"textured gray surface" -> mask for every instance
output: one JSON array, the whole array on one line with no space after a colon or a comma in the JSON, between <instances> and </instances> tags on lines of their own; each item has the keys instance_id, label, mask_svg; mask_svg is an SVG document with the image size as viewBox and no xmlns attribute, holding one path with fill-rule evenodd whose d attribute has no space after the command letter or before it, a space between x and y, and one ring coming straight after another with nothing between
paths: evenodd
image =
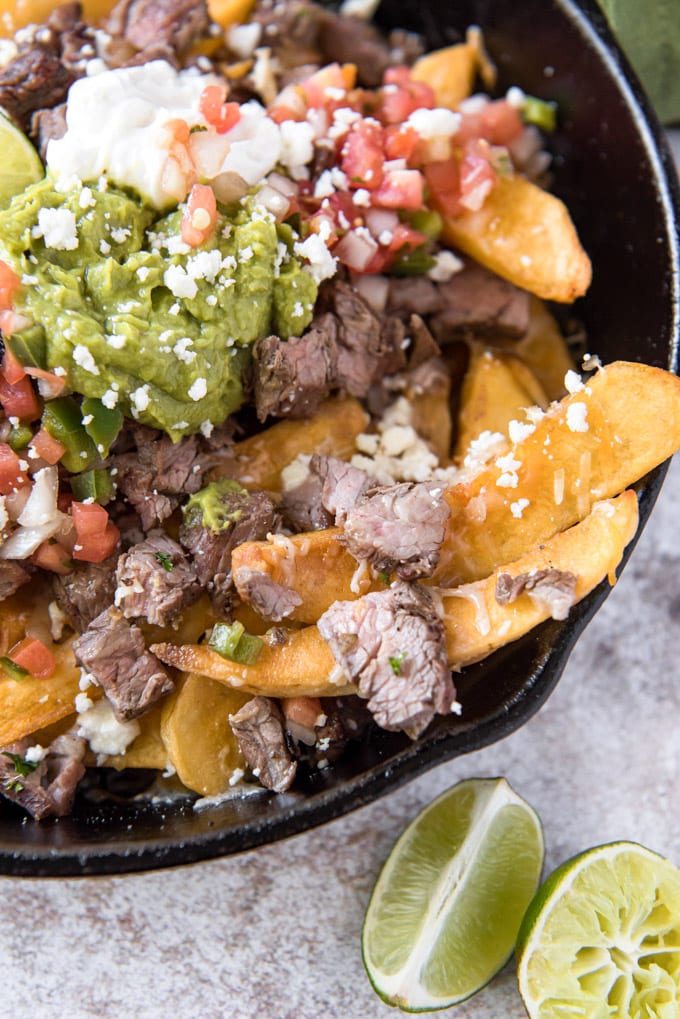
<instances>
[{"instance_id":1,"label":"textured gray surface","mask_svg":"<svg viewBox=\"0 0 680 1019\"><path fill-rule=\"evenodd\" d=\"M539 812L544 823L548 869L588 846L616 839L634 839L680 862L680 814L678 806L680 687L677 661L680 630L680 552L677 523L680 500L680 460L675 460L649 524L624 575L580 641L553 696L528 725L497 745L440 767L380 801L326 827L246 855L172 871L122 877L67 880L0 879L2 980L0 1016L16 1019L288 1019L370 1019L396 1015L375 997L364 975L360 955L360 927L372 884L391 845L410 819L437 794L463 777L504 775ZM510 966L487 989L451 1013L459 1019L522 1019L525 1015Z\"/></svg>"}]
</instances>

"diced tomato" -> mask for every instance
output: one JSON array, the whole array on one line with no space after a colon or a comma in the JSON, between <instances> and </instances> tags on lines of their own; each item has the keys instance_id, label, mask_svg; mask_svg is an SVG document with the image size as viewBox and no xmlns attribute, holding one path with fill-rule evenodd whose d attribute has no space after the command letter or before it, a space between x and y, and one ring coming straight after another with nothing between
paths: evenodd
<instances>
[{"instance_id":1,"label":"diced tomato","mask_svg":"<svg viewBox=\"0 0 680 1019\"><path fill-rule=\"evenodd\" d=\"M49 678L54 672L56 668L56 660L51 650L41 641L33 637L26 637L9 650L8 656L12 662L33 676L40 678Z\"/></svg>"},{"instance_id":2,"label":"diced tomato","mask_svg":"<svg viewBox=\"0 0 680 1019\"><path fill-rule=\"evenodd\" d=\"M383 130L379 124L371 120L362 119L352 125L342 149L341 158L341 167L347 176L351 190L362 188L373 190L379 187L383 178Z\"/></svg>"},{"instance_id":3,"label":"diced tomato","mask_svg":"<svg viewBox=\"0 0 680 1019\"><path fill-rule=\"evenodd\" d=\"M199 102L199 110L207 122L215 128L220 135L226 133L239 123L241 116L239 103L233 102L226 102L227 89L219 85L209 85L203 90Z\"/></svg>"},{"instance_id":4,"label":"diced tomato","mask_svg":"<svg viewBox=\"0 0 680 1019\"><path fill-rule=\"evenodd\" d=\"M384 71L383 78L383 84L388 85L407 86L411 81L411 72L409 67L404 65L389 67Z\"/></svg>"},{"instance_id":5,"label":"diced tomato","mask_svg":"<svg viewBox=\"0 0 680 1019\"><path fill-rule=\"evenodd\" d=\"M479 139L467 141L460 167L460 203L465 209L476 211L480 209L489 193L495 185L497 180L497 175L490 161L491 153L487 142Z\"/></svg>"},{"instance_id":6,"label":"diced tomato","mask_svg":"<svg viewBox=\"0 0 680 1019\"><path fill-rule=\"evenodd\" d=\"M19 289L21 282L18 276L8 264L0 259L0 309L5 310L12 308L14 294Z\"/></svg>"},{"instance_id":7,"label":"diced tomato","mask_svg":"<svg viewBox=\"0 0 680 1019\"><path fill-rule=\"evenodd\" d=\"M31 441L30 446L41 459L51 465L56 464L64 454L66 447L42 427L35 435Z\"/></svg>"},{"instance_id":8,"label":"diced tomato","mask_svg":"<svg viewBox=\"0 0 680 1019\"><path fill-rule=\"evenodd\" d=\"M73 550L73 558L79 560L90 562L101 562L113 552L120 538L120 531L110 519L106 510L97 503L83 503L74 500L71 505L71 510L76 532L76 543Z\"/></svg>"},{"instance_id":9,"label":"diced tomato","mask_svg":"<svg viewBox=\"0 0 680 1019\"><path fill-rule=\"evenodd\" d=\"M385 155L388 160L403 158L407 160L411 158L418 143L419 137L416 131L411 127L391 125L385 129L384 146Z\"/></svg>"},{"instance_id":10,"label":"diced tomato","mask_svg":"<svg viewBox=\"0 0 680 1019\"><path fill-rule=\"evenodd\" d=\"M26 375L26 371L8 347L5 347L2 363L2 373L5 379L10 385L14 385L21 381ZM14 313L11 312L2 314L12 314Z\"/></svg>"},{"instance_id":11,"label":"diced tomato","mask_svg":"<svg viewBox=\"0 0 680 1019\"><path fill-rule=\"evenodd\" d=\"M285 105L279 105L275 104L267 109L267 116L276 123L280 124L286 121L299 121L303 118L300 113Z\"/></svg>"},{"instance_id":12,"label":"diced tomato","mask_svg":"<svg viewBox=\"0 0 680 1019\"><path fill-rule=\"evenodd\" d=\"M384 174L383 180L379 188L373 192L373 204L385 208L409 210L418 210L422 208L424 195L424 179L419 170L404 169L406 170L391 170Z\"/></svg>"},{"instance_id":13,"label":"diced tomato","mask_svg":"<svg viewBox=\"0 0 680 1019\"><path fill-rule=\"evenodd\" d=\"M215 195L211 187L207 185L195 184L191 189L181 224L181 236L183 241L192 246L198 246L206 241L211 234L217 219L217 209Z\"/></svg>"},{"instance_id":14,"label":"diced tomato","mask_svg":"<svg viewBox=\"0 0 680 1019\"><path fill-rule=\"evenodd\" d=\"M424 174L430 197L430 202L442 215L453 217L460 215L463 209L460 203L460 170L458 161L454 156L447 160L427 164L424 168Z\"/></svg>"},{"instance_id":15,"label":"diced tomato","mask_svg":"<svg viewBox=\"0 0 680 1019\"><path fill-rule=\"evenodd\" d=\"M0 373L0 402L7 417L16 417L23 421L33 421L40 417L41 413L40 402L32 386L29 377L25 376L15 384L10 384Z\"/></svg>"},{"instance_id":16,"label":"diced tomato","mask_svg":"<svg viewBox=\"0 0 680 1019\"><path fill-rule=\"evenodd\" d=\"M345 104L345 94L354 87L356 76L356 66L352 64L341 65L335 62L320 69L300 84L300 88L309 107L318 108L334 109Z\"/></svg>"},{"instance_id":17,"label":"diced tomato","mask_svg":"<svg viewBox=\"0 0 680 1019\"><path fill-rule=\"evenodd\" d=\"M395 84L386 85L380 92L380 101L375 115L386 125L403 124L414 111L422 108L433 109L436 104L433 90L426 83L410 81L405 85L401 87Z\"/></svg>"},{"instance_id":18,"label":"diced tomato","mask_svg":"<svg viewBox=\"0 0 680 1019\"><path fill-rule=\"evenodd\" d=\"M65 575L71 572L73 568L71 554L61 543L54 539L49 539L41 544L32 555L29 560L37 566L60 575Z\"/></svg>"},{"instance_id":19,"label":"diced tomato","mask_svg":"<svg viewBox=\"0 0 680 1019\"><path fill-rule=\"evenodd\" d=\"M8 495L29 483L27 471L21 468L19 456L11 448L7 443L0 443L0 495Z\"/></svg>"},{"instance_id":20,"label":"diced tomato","mask_svg":"<svg viewBox=\"0 0 680 1019\"><path fill-rule=\"evenodd\" d=\"M46 370L32 366L25 367L25 373L37 381L40 395L45 399L52 399L60 395L65 387L65 380L64 378Z\"/></svg>"},{"instance_id":21,"label":"diced tomato","mask_svg":"<svg viewBox=\"0 0 680 1019\"><path fill-rule=\"evenodd\" d=\"M188 122L181 118L173 118L165 123L163 126L169 137L170 144L177 142L181 144L185 144L189 141L190 135L190 128Z\"/></svg>"},{"instance_id":22,"label":"diced tomato","mask_svg":"<svg viewBox=\"0 0 680 1019\"><path fill-rule=\"evenodd\" d=\"M517 109L504 99L488 102L479 115L479 135L493 145L508 145L523 132L524 125Z\"/></svg>"}]
</instances>

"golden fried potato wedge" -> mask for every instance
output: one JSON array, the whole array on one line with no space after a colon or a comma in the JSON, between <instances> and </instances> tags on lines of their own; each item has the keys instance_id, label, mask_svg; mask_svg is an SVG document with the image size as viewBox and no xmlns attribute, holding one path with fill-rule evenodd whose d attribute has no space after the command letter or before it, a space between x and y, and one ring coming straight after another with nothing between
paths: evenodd
<instances>
[{"instance_id":1,"label":"golden fried potato wedge","mask_svg":"<svg viewBox=\"0 0 680 1019\"><path fill-rule=\"evenodd\" d=\"M541 386L529 367L512 354L497 353L477 344L473 344L468 371L464 379L461 393L454 461L461 463L473 440L486 430L507 435L508 423L512 420L524 420L523 409L536 404L545 410L548 400Z\"/></svg>"},{"instance_id":2,"label":"golden fried potato wedge","mask_svg":"<svg viewBox=\"0 0 680 1019\"><path fill-rule=\"evenodd\" d=\"M233 478L246 488L255 488L277 493L281 491L281 471L300 454L311 455L315 453L347 459L356 451L356 437L368 427L369 417L355 398L338 398L325 401L311 418L300 420L283 420L225 450L209 474L207 480L212 481L222 478Z\"/></svg>"},{"instance_id":3,"label":"golden fried potato wedge","mask_svg":"<svg viewBox=\"0 0 680 1019\"><path fill-rule=\"evenodd\" d=\"M591 263L581 244L567 208L561 200L518 175L499 179L479 211L468 211L458 217L445 219L443 231L445 241L467 254L502 277L543 299L569 303L586 293L591 280Z\"/></svg>"},{"instance_id":4,"label":"golden fried potato wedge","mask_svg":"<svg viewBox=\"0 0 680 1019\"><path fill-rule=\"evenodd\" d=\"M0 668L0 746L16 741L73 713L75 697L79 692L80 669L76 664L70 640L60 645L53 645L52 650L58 665L53 675L46 679L28 675L19 680L12 679Z\"/></svg>"},{"instance_id":5,"label":"golden fried potato wedge","mask_svg":"<svg viewBox=\"0 0 680 1019\"><path fill-rule=\"evenodd\" d=\"M558 570L576 575L575 601L580 601L608 575L612 585L625 548L635 534L638 522L637 498L635 492L628 490L615 499L597 502L584 520L541 545L536 547L514 562L497 570L488 578L455 588L452 596L442 589L448 659L451 666L464 666L482 659L498 648L517 639L550 616L549 609L525 592L510 604L503 607L497 600L495 595L499 574L508 573L513 577L539 570Z\"/></svg>"},{"instance_id":6,"label":"golden fried potato wedge","mask_svg":"<svg viewBox=\"0 0 680 1019\"><path fill-rule=\"evenodd\" d=\"M575 365L557 322L546 306L544 302L532 295L530 301L529 327L525 335L519 340L493 340L493 346L514 354L528 366L540 384L548 400L560 400L565 394L564 378L568 370L574 369Z\"/></svg>"},{"instance_id":7,"label":"golden fried potato wedge","mask_svg":"<svg viewBox=\"0 0 680 1019\"><path fill-rule=\"evenodd\" d=\"M456 110L460 103L472 93L477 73L480 73L487 88L492 88L495 82L495 70L484 50L481 32L478 28L471 27L466 34L466 42L430 52L419 58L412 67L412 79L429 85L435 92L436 105Z\"/></svg>"},{"instance_id":8,"label":"golden fried potato wedge","mask_svg":"<svg viewBox=\"0 0 680 1019\"><path fill-rule=\"evenodd\" d=\"M176 691L165 700L161 711L160 732L166 757L175 768L179 778L185 786L202 795L211 796L224 792L229 786L229 781L237 769L244 768L244 761L235 736L229 723L229 715L239 710L250 696L201 675L188 674L180 679Z\"/></svg>"},{"instance_id":9,"label":"golden fried potato wedge","mask_svg":"<svg viewBox=\"0 0 680 1019\"><path fill-rule=\"evenodd\" d=\"M516 639L550 616L549 608L533 601L528 594L522 594L511 604L503 606L496 601L495 593L499 575L507 571L514 577L539 569L553 569L577 575L575 598L580 600L609 575L612 584L624 549L635 533L638 519L636 494L628 490L616 499L597 503L588 517L567 531L555 536L480 582L433 593L441 599L449 663L454 667L471 664L507 643ZM266 656L252 666L234 666L204 646L189 647L157 646L151 649L166 663L180 667L190 662L194 670L221 682L255 694L277 697L296 696L330 696L354 691L351 685L337 686L344 682L328 646L315 625L290 634L288 643L274 657Z\"/></svg>"},{"instance_id":10,"label":"golden fried potato wedge","mask_svg":"<svg viewBox=\"0 0 680 1019\"><path fill-rule=\"evenodd\" d=\"M137 721L140 727L140 733L129 746L124 754L105 757L98 762L104 766L112 767L118 770L129 768L135 768L154 769L162 771L166 770L169 762L169 755L161 736L161 705L156 705L139 717Z\"/></svg>"},{"instance_id":11,"label":"golden fried potato wedge","mask_svg":"<svg viewBox=\"0 0 680 1019\"><path fill-rule=\"evenodd\" d=\"M447 373L441 372L432 386L425 391L406 389L405 394L411 406L411 422L414 429L422 439L426 441L442 465L447 465L450 459L453 427L450 404L451 380Z\"/></svg>"},{"instance_id":12,"label":"golden fried potato wedge","mask_svg":"<svg viewBox=\"0 0 680 1019\"><path fill-rule=\"evenodd\" d=\"M496 567L520 558L527 550L583 519L595 501L617 495L670 456L680 447L680 379L659 368L618 361L597 373L584 390L570 395L546 413L533 432L511 449L511 460L491 461L469 480L450 486L446 495L451 511L438 569L430 582L442 586L452 586L488 577ZM348 600L380 586L338 542L338 529L295 535L278 547L266 542L247 542L234 550L233 563L237 588L241 570L259 570L298 593L302 601L289 618L311 624L336 600Z\"/></svg>"},{"instance_id":13,"label":"golden fried potato wedge","mask_svg":"<svg viewBox=\"0 0 680 1019\"><path fill-rule=\"evenodd\" d=\"M209 0L208 4L208 8L211 19L225 29L229 28L233 25L243 23L247 21L255 4L255 0Z\"/></svg>"},{"instance_id":14,"label":"golden fried potato wedge","mask_svg":"<svg viewBox=\"0 0 680 1019\"><path fill-rule=\"evenodd\" d=\"M152 646L152 652L166 664L216 680L241 693L254 695L263 694L274 697L321 696L337 696L353 692L353 687L338 672L331 650L314 626L290 632L286 644L263 647L256 663L248 666L226 660L206 645L183 645L161 644Z\"/></svg>"}]
</instances>

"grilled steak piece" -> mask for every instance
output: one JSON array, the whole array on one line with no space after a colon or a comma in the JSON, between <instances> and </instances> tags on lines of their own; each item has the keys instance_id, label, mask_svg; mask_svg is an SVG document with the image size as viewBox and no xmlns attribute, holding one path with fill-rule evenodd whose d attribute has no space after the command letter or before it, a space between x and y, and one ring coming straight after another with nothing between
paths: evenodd
<instances>
[{"instance_id":1,"label":"grilled steak piece","mask_svg":"<svg viewBox=\"0 0 680 1019\"><path fill-rule=\"evenodd\" d=\"M56 599L72 628L79 633L85 631L94 618L113 604L116 585L115 575L117 556L115 555L99 563L77 563L68 575L53 575L53 587Z\"/></svg>"},{"instance_id":2,"label":"grilled steak piece","mask_svg":"<svg viewBox=\"0 0 680 1019\"><path fill-rule=\"evenodd\" d=\"M24 584L30 580L31 574L17 562L10 560L2 559L0 562L0 602L12 595Z\"/></svg>"},{"instance_id":3,"label":"grilled steak piece","mask_svg":"<svg viewBox=\"0 0 680 1019\"><path fill-rule=\"evenodd\" d=\"M310 459L308 476L301 484L285 493L281 503L281 509L285 520L295 532L300 532L321 529L343 523L348 511L374 482L364 471L336 458L314 454Z\"/></svg>"},{"instance_id":4,"label":"grilled steak piece","mask_svg":"<svg viewBox=\"0 0 680 1019\"><path fill-rule=\"evenodd\" d=\"M455 274L449 281L438 285L438 291L444 307L430 318L430 327L441 344L466 332L493 337L504 336L517 339L526 333L529 323L529 294L479 265L470 262L463 270Z\"/></svg>"},{"instance_id":5,"label":"grilled steak piece","mask_svg":"<svg viewBox=\"0 0 680 1019\"><path fill-rule=\"evenodd\" d=\"M86 670L92 674L103 689L119 721L126 721L141 715L161 697L172 691L175 685L164 667L145 647L142 632L137 626L130 625L118 609L109 608L96 617L85 632L74 641L73 648L76 659Z\"/></svg>"},{"instance_id":6,"label":"grilled steak piece","mask_svg":"<svg viewBox=\"0 0 680 1019\"><path fill-rule=\"evenodd\" d=\"M268 575L256 569L244 566L237 570L234 579L241 598L251 604L255 610L267 620L278 622L289 616L302 601L298 593L276 582Z\"/></svg>"},{"instance_id":7,"label":"grilled steak piece","mask_svg":"<svg viewBox=\"0 0 680 1019\"><path fill-rule=\"evenodd\" d=\"M554 569L543 569L519 575L513 578L510 574L502 573L498 577L495 594L496 600L503 606L513 603L523 592L527 592L534 601L548 609L553 619L560 620L566 619L571 608L575 602L575 591L578 577L571 572Z\"/></svg>"},{"instance_id":8,"label":"grilled steak piece","mask_svg":"<svg viewBox=\"0 0 680 1019\"><path fill-rule=\"evenodd\" d=\"M199 444L196 436L189 436L174 444L170 438L150 428L135 426L132 431L136 450L111 456L107 463L108 467L117 470L116 481L119 489L139 514L144 530L148 531L170 516L185 496L197 492L201 487L205 465L199 453Z\"/></svg>"},{"instance_id":9,"label":"grilled steak piece","mask_svg":"<svg viewBox=\"0 0 680 1019\"><path fill-rule=\"evenodd\" d=\"M63 137L66 131L66 102L51 109L42 109L33 114L31 121L31 136L35 139L41 157L45 162L47 149L49 142Z\"/></svg>"},{"instance_id":10,"label":"grilled steak piece","mask_svg":"<svg viewBox=\"0 0 680 1019\"><path fill-rule=\"evenodd\" d=\"M318 629L328 642L339 665L358 686L359 694L368 700L367 706L379 726L388 730L404 730L414 739L425 729L435 715L449 713L456 704L456 695L447 661L444 627L436 613L429 593L423 587L397 582L387 590L366 595L356 601L336 602L319 618Z\"/></svg>"},{"instance_id":11,"label":"grilled steak piece","mask_svg":"<svg viewBox=\"0 0 680 1019\"><path fill-rule=\"evenodd\" d=\"M36 47L18 55L15 59L0 69L0 105L11 119L26 133L30 132L32 115L38 110L57 106L65 101L69 87L76 80L76 75L64 65L58 55L46 49Z\"/></svg>"},{"instance_id":12,"label":"grilled steak piece","mask_svg":"<svg viewBox=\"0 0 680 1019\"><path fill-rule=\"evenodd\" d=\"M321 303L325 310L314 318L311 326L302 336L283 340L271 335L254 346L253 385L258 418L263 422L268 415L282 417L309 416L332 389L339 389L358 397L365 397L372 385L387 375L400 371L406 366L406 327L396 316L377 317L366 302L349 284L337 280L323 287Z\"/></svg>"},{"instance_id":13,"label":"grilled steak piece","mask_svg":"<svg viewBox=\"0 0 680 1019\"><path fill-rule=\"evenodd\" d=\"M35 759L26 753L33 744L30 738L25 738L0 750L0 793L24 808L37 820L51 816L61 817L70 813L77 785L85 772L84 760L86 744L82 738L69 734L65 734L56 738L45 751L41 759Z\"/></svg>"},{"instance_id":14,"label":"grilled steak piece","mask_svg":"<svg viewBox=\"0 0 680 1019\"><path fill-rule=\"evenodd\" d=\"M179 540L191 556L199 584L208 591L219 611L228 604L232 591L232 579L231 558L233 549L244 541L265 539L267 534L277 529L279 517L271 498L262 491L249 492L233 481L225 480L211 483L184 507L184 519L179 531ZM210 496L210 513L204 513L206 493Z\"/></svg>"},{"instance_id":15,"label":"grilled steak piece","mask_svg":"<svg viewBox=\"0 0 680 1019\"><path fill-rule=\"evenodd\" d=\"M122 37L136 50L145 54L150 50L154 55L165 49L178 55L187 51L208 29L210 21L205 0L121 0L110 13L106 28L112 36Z\"/></svg>"},{"instance_id":16,"label":"grilled steak piece","mask_svg":"<svg viewBox=\"0 0 680 1019\"><path fill-rule=\"evenodd\" d=\"M405 581L431 575L436 568L450 510L445 498L444 487L441 482L420 482L416 483L402 483L380 489L366 496L349 511L345 522L343 540L356 559L366 560L376 569L390 574L394 572Z\"/></svg>"},{"instance_id":17,"label":"grilled steak piece","mask_svg":"<svg viewBox=\"0 0 680 1019\"><path fill-rule=\"evenodd\" d=\"M265 787L276 792L282 792L288 789L294 780L297 768L296 762L291 757L286 744L282 711L275 701L267 697L257 696L248 701L239 711L229 717L230 724L236 736L241 751L249 767L253 773Z\"/></svg>"},{"instance_id":18,"label":"grilled steak piece","mask_svg":"<svg viewBox=\"0 0 680 1019\"><path fill-rule=\"evenodd\" d=\"M387 302L387 311L406 317L414 313L425 317L443 310L444 302L437 285L426 276L414 276L401 278L390 278Z\"/></svg>"},{"instance_id":19,"label":"grilled steak piece","mask_svg":"<svg viewBox=\"0 0 680 1019\"><path fill-rule=\"evenodd\" d=\"M197 600L202 592L194 568L187 559L181 546L161 531L150 532L147 539L131 548L119 558L117 568L117 586L115 594L115 603L121 610L126 618L144 618L151 624L161 626L170 625L180 612Z\"/></svg>"},{"instance_id":20,"label":"grilled steak piece","mask_svg":"<svg viewBox=\"0 0 680 1019\"><path fill-rule=\"evenodd\" d=\"M255 366L254 392L258 418L263 422L268 416L303 417L311 415L337 382L337 325L335 317L325 313L315 319L311 328L301 337L292 337L286 342L273 335L257 341L253 351Z\"/></svg>"}]
</instances>

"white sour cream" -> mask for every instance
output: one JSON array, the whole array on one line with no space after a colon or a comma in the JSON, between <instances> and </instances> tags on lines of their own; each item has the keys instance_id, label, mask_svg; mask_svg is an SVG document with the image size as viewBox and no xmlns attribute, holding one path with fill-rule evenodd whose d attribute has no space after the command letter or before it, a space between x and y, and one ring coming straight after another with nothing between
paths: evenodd
<instances>
[{"instance_id":1,"label":"white sour cream","mask_svg":"<svg viewBox=\"0 0 680 1019\"><path fill-rule=\"evenodd\" d=\"M157 60L141 66L104 71L75 81L69 92L66 117L67 131L61 139L50 141L47 151L47 165L56 180L76 178L83 182L95 181L102 175L115 184L135 189L145 200L160 210L175 205L187 192L178 194L177 180L166 169L170 157L167 126L169 120L182 119L192 126L206 124L199 111L199 99L205 87L218 81L214 75L199 74L192 70L177 71L165 61ZM231 132L219 137L222 150L214 174L228 170L239 173L250 186L258 183L274 166L281 152L278 126L268 119L264 109L254 101L243 106L241 120Z\"/></svg>"}]
</instances>

